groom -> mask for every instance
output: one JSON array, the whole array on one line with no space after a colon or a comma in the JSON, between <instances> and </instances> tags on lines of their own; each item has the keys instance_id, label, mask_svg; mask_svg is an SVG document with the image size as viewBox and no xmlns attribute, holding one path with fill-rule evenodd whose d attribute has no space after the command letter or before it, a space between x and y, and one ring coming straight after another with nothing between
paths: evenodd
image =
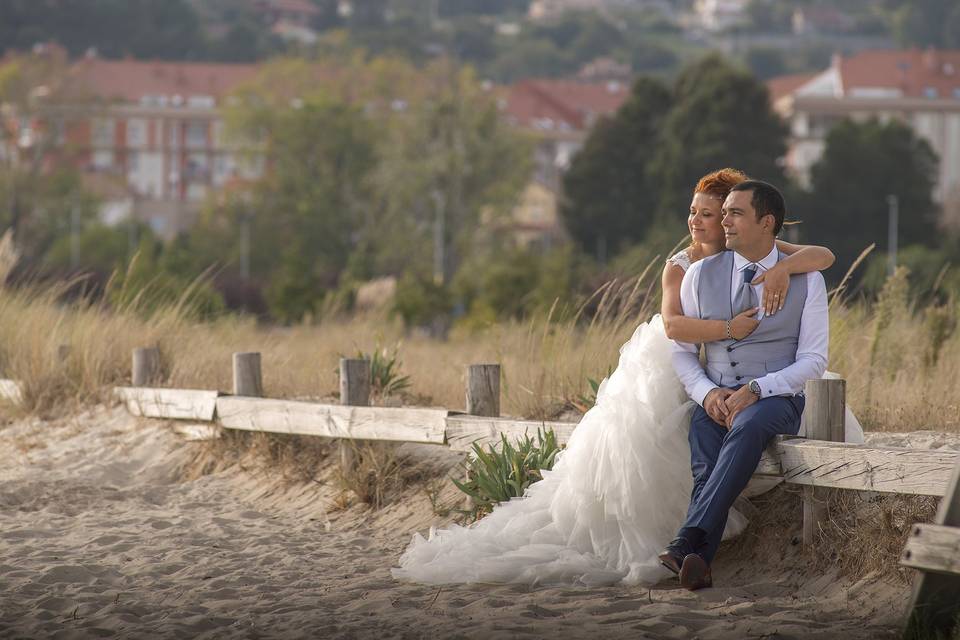
<instances>
[{"instance_id":1,"label":"groom","mask_svg":"<svg viewBox=\"0 0 960 640\"><path fill-rule=\"evenodd\" d=\"M778 434L797 434L804 405L803 389L806 381L821 377L827 364L828 318L825 284L820 272L793 275L782 310L763 318L754 332L740 341L729 338L721 341L704 344L706 363L701 366L696 345L676 342L673 357L674 366L690 397L697 402L689 432L694 486L687 517L674 540L658 555L661 563L679 576L682 587L692 590L712 586L711 564L718 549L730 508L751 477L767 444ZM762 284L752 285L752 280L784 258L774 244L783 223L785 212L784 198L774 186L761 181L749 180L736 185L723 203L722 220L728 250L693 263L680 284L683 314L695 318L729 320L746 308L757 307L762 295Z\"/></svg>"}]
</instances>

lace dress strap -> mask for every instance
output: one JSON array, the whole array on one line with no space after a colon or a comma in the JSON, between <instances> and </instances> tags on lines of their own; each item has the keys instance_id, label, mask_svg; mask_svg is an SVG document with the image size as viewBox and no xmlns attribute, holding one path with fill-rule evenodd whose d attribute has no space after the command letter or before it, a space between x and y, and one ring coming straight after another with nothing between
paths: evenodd
<instances>
[{"instance_id":1,"label":"lace dress strap","mask_svg":"<svg viewBox=\"0 0 960 640\"><path fill-rule=\"evenodd\" d=\"M691 262L687 248L668 258L667 262L680 267L685 272L689 269Z\"/></svg>"}]
</instances>

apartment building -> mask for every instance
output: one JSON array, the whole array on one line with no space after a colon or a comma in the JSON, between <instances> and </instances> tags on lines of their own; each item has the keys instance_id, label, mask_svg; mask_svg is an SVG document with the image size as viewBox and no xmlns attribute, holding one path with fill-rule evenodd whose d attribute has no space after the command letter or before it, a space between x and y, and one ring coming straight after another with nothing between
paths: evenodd
<instances>
[{"instance_id":1,"label":"apartment building","mask_svg":"<svg viewBox=\"0 0 960 640\"><path fill-rule=\"evenodd\" d=\"M866 50L851 56L834 56L830 67L818 73L772 79L769 85L774 108L788 123L790 128L786 166L802 183L809 183L810 169L823 153L827 134L831 127L843 118L862 120L875 117L883 121L898 119L911 127L916 134L926 140L938 155L940 161L934 198L943 205L944 225L960 230L960 50Z\"/></svg>"},{"instance_id":2,"label":"apartment building","mask_svg":"<svg viewBox=\"0 0 960 640\"><path fill-rule=\"evenodd\" d=\"M521 245L551 245L562 240L564 233L559 214L559 200L561 196L561 178L575 154L583 145L589 131L599 118L613 114L629 96L630 85L620 81L592 82L584 81L531 79L518 82L505 90L498 102L502 115L507 123L532 135L536 141L534 156L534 173L513 213L512 230Z\"/></svg>"},{"instance_id":3,"label":"apartment building","mask_svg":"<svg viewBox=\"0 0 960 640\"><path fill-rule=\"evenodd\" d=\"M249 158L227 140L219 107L232 89L256 73L256 65L150 62L126 60L106 60L91 56L75 62L70 69L71 84L88 97L78 104L50 106L47 114L62 156L82 170L106 199L103 214L106 222L115 223L132 215L151 226L161 237L171 237L191 226L208 194L235 178L252 179L264 172L263 157Z\"/></svg>"}]
</instances>

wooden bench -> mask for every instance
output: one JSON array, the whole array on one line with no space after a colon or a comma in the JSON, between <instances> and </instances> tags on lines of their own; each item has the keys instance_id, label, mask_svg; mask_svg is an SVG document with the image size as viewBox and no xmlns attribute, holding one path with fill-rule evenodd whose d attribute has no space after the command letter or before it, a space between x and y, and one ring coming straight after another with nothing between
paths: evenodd
<instances>
[{"instance_id":1,"label":"wooden bench","mask_svg":"<svg viewBox=\"0 0 960 640\"><path fill-rule=\"evenodd\" d=\"M953 638L960 619L960 465L957 464L933 524L918 524L914 525L901 557L901 564L921 571L915 583L903 637L907 640L919 640L929 638Z\"/></svg>"}]
</instances>

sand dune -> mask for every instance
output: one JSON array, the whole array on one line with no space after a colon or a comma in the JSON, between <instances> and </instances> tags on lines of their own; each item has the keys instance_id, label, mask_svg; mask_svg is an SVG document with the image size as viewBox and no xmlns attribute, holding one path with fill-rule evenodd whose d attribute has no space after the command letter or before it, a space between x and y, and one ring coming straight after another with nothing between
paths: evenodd
<instances>
[{"instance_id":1,"label":"sand dune","mask_svg":"<svg viewBox=\"0 0 960 640\"><path fill-rule=\"evenodd\" d=\"M153 638L586 638L894 638L908 593L904 587L867 579L851 584L832 575L806 576L785 566L749 566L719 559L715 571L719 587L690 594L667 582L653 589L616 587L588 589L487 585L434 588L395 582L388 573L413 532L444 521L433 514L427 495L419 490L374 515L361 506L334 511L335 488L327 481L292 486L237 467L185 481L181 472L200 444L186 442L163 423L137 420L119 409L100 408L63 421L17 420L0 429L0 577L0 636L34 638L148 637Z\"/></svg>"}]
</instances>

